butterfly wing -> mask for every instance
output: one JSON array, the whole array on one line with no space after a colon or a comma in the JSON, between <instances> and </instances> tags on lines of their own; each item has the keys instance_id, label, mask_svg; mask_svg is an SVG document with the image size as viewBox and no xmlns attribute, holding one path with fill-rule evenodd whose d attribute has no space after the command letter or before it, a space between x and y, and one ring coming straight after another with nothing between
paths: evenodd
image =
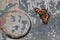
<instances>
[{"instance_id":1,"label":"butterfly wing","mask_svg":"<svg viewBox=\"0 0 60 40\"><path fill-rule=\"evenodd\" d=\"M50 16L47 12L47 10L45 9L40 10L39 8L35 8L36 13L38 13L44 24L45 22L45 24L48 23L48 20Z\"/></svg>"},{"instance_id":2,"label":"butterfly wing","mask_svg":"<svg viewBox=\"0 0 60 40\"><path fill-rule=\"evenodd\" d=\"M42 16L42 19L43 23L47 24L48 22L48 20L50 16L49 14L45 14L45 16Z\"/></svg>"}]
</instances>

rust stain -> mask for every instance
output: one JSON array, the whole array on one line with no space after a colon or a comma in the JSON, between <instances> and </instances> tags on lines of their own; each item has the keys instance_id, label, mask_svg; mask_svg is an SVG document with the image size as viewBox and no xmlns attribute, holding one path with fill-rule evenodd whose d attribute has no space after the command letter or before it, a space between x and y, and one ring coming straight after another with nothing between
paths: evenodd
<instances>
[{"instance_id":1,"label":"rust stain","mask_svg":"<svg viewBox=\"0 0 60 40\"><path fill-rule=\"evenodd\" d=\"M10 10L5 14L0 17L0 29L6 34L12 37L17 37L21 35L21 32L17 33L19 35L17 36L16 36L12 33L7 31L6 27L4 25L6 22L7 17L14 13L23 13L27 14L23 11L18 9L14 10L16 9L12 9ZM28 14L27 15L30 17ZM12 22L12 24L13 24L13 23Z\"/></svg>"}]
</instances>

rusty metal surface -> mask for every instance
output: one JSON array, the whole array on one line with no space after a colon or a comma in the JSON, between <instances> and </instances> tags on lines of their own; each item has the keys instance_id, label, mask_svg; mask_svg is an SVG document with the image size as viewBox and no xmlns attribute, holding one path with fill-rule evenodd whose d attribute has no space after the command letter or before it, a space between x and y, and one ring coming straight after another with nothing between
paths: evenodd
<instances>
[{"instance_id":1,"label":"rusty metal surface","mask_svg":"<svg viewBox=\"0 0 60 40\"><path fill-rule=\"evenodd\" d=\"M7 36L13 39L16 39L21 38L27 35L29 32L31 28L31 23L30 16L24 12L21 11L23 10L12 10L10 11L5 14L1 16L0 21L0 28L6 35Z\"/></svg>"},{"instance_id":2,"label":"rusty metal surface","mask_svg":"<svg viewBox=\"0 0 60 40\"><path fill-rule=\"evenodd\" d=\"M32 26L30 33L26 36L24 38L18 39L12 39L6 36L4 32L1 30L0 31L0 40L60 40L60 0L0 0L0 17L4 15L6 15L4 14L10 10L15 10L19 9L25 11L29 16L30 14L30 16L32 20L32 25L31 28ZM50 16L48 24L43 24L40 18L39 19L39 15L35 13L34 9L32 8L34 8L37 7L42 9L46 8L44 9L48 9L46 10L51 13L49 13L50 15Z\"/></svg>"}]
</instances>

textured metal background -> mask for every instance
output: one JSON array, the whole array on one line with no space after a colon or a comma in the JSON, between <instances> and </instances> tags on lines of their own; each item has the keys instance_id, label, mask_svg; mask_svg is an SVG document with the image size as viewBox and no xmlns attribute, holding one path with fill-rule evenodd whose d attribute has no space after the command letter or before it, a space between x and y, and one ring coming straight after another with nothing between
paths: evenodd
<instances>
[{"instance_id":1,"label":"textured metal background","mask_svg":"<svg viewBox=\"0 0 60 40\"><path fill-rule=\"evenodd\" d=\"M20 39L11 39L6 36L1 30L0 33L0 40L60 40L60 0L0 0L0 16L3 15L5 15L3 14L11 9L17 9L17 8L22 10L28 13L33 19L32 22L33 20L32 24L33 23L32 29L30 33L25 37ZM44 25L46 24L43 24L39 17L39 15L34 12L33 8L35 8L36 7L40 7L38 8L44 9L44 8L48 10L49 13L50 11L49 15L50 13L50 16L48 24Z\"/></svg>"}]
</instances>

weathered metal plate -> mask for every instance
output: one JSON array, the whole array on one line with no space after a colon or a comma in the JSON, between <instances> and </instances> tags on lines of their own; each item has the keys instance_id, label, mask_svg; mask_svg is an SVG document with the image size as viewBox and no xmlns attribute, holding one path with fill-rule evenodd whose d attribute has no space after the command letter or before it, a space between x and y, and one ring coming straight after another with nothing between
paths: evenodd
<instances>
[{"instance_id":1,"label":"weathered metal plate","mask_svg":"<svg viewBox=\"0 0 60 40\"><path fill-rule=\"evenodd\" d=\"M31 16L32 22L32 29L30 33L26 36L24 38L18 39L12 39L8 37L1 31L0 34L0 39L3 40L60 40L60 0L0 0L0 16L4 15L4 14L10 10L15 9L13 10L20 9L24 11L28 13L26 14L29 14ZM46 24L46 25L42 23L41 19L40 19L38 14L36 14L33 8L34 8L37 7L42 9L46 8L44 9L48 9L46 10L51 13L49 13L50 15L50 16L48 24Z\"/></svg>"}]
</instances>

